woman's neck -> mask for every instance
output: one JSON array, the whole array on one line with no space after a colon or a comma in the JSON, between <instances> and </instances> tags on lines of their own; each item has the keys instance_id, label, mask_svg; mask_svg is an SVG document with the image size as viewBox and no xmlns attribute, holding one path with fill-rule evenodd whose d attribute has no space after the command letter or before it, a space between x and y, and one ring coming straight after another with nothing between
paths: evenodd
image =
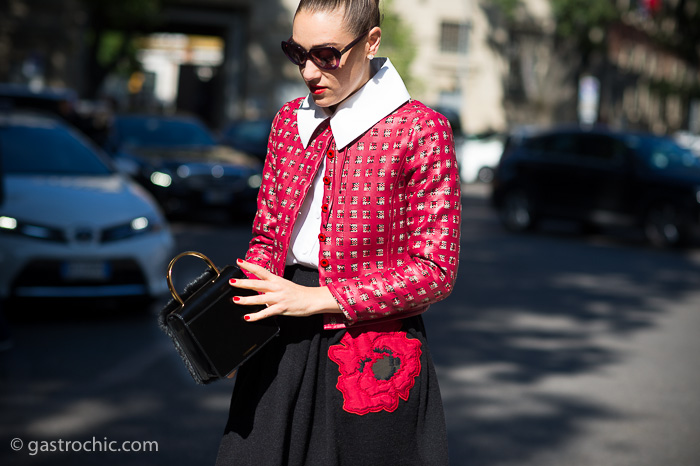
<instances>
[{"instance_id":1,"label":"woman's neck","mask_svg":"<svg viewBox=\"0 0 700 466\"><path fill-rule=\"evenodd\" d=\"M365 76L360 85L344 99L340 102L334 105L327 107L328 112L332 115L334 114L338 106L343 102L349 98L362 88L368 82L371 77L371 67L368 66L366 71Z\"/></svg>"}]
</instances>

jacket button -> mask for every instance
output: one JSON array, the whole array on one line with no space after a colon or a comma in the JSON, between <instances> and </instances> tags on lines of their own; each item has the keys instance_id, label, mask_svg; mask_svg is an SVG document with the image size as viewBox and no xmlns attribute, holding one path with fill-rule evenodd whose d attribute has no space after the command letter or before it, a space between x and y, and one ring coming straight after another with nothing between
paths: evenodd
<instances>
[{"instance_id":1,"label":"jacket button","mask_svg":"<svg viewBox=\"0 0 700 466\"><path fill-rule=\"evenodd\" d=\"M329 150L328 149L327 154L328 159L332 160L333 159L335 154L333 150Z\"/></svg>"},{"instance_id":2,"label":"jacket button","mask_svg":"<svg viewBox=\"0 0 700 466\"><path fill-rule=\"evenodd\" d=\"M323 204L321 208L323 213L327 213L329 209L327 204Z\"/></svg>"},{"instance_id":3,"label":"jacket button","mask_svg":"<svg viewBox=\"0 0 700 466\"><path fill-rule=\"evenodd\" d=\"M324 268L328 267L330 263L328 259L324 258L320 260L319 265Z\"/></svg>"},{"instance_id":4,"label":"jacket button","mask_svg":"<svg viewBox=\"0 0 700 466\"><path fill-rule=\"evenodd\" d=\"M328 176L324 176L323 181L325 185L330 185L331 181L331 180Z\"/></svg>"},{"instance_id":5,"label":"jacket button","mask_svg":"<svg viewBox=\"0 0 700 466\"><path fill-rule=\"evenodd\" d=\"M322 233L318 235L318 238L321 242L325 242L326 238L326 235Z\"/></svg>"}]
</instances>

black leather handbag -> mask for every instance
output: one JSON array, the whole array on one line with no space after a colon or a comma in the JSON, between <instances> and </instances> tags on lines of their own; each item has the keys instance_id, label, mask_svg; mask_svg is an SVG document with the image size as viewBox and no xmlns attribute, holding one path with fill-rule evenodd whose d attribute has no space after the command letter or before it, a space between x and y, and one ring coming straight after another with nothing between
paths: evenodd
<instances>
[{"instance_id":1,"label":"black leather handbag","mask_svg":"<svg viewBox=\"0 0 700 466\"><path fill-rule=\"evenodd\" d=\"M219 379L232 377L240 366L279 333L279 327L273 317L254 322L245 322L243 315L261 310L264 306L245 306L234 303L232 297L254 295L255 291L231 287L229 283L230 278L246 278L238 266L226 266L220 271L208 257L201 253L193 251L186 251L173 258L168 267L167 282L173 298L160 313L159 324L161 328L173 341L178 352L195 382L199 384L207 384ZM185 256L195 256L204 260L209 266L208 270L187 287L181 295L177 293L172 282L172 271L176 261Z\"/></svg>"}]
</instances>

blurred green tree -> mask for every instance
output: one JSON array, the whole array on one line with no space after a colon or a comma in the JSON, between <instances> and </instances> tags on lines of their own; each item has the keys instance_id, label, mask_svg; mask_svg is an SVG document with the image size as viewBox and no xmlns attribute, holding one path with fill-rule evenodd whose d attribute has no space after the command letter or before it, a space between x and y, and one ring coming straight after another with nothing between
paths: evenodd
<instances>
[{"instance_id":1,"label":"blurred green tree","mask_svg":"<svg viewBox=\"0 0 700 466\"><path fill-rule=\"evenodd\" d=\"M382 9L383 19L381 24L382 32L382 41L380 49L380 55L389 57L410 91L416 91L419 84L416 79L412 77L410 70L411 65L417 53L417 49L414 41L412 29L401 18L394 10L394 0L385 0L382 4Z\"/></svg>"},{"instance_id":2,"label":"blurred green tree","mask_svg":"<svg viewBox=\"0 0 700 466\"><path fill-rule=\"evenodd\" d=\"M552 11L555 19L557 36L566 40L574 40L582 56L582 65L586 65L592 51L599 49L604 45L605 32L608 26L620 18L620 13L615 6L615 2L610 0L552 0Z\"/></svg>"},{"instance_id":3,"label":"blurred green tree","mask_svg":"<svg viewBox=\"0 0 700 466\"><path fill-rule=\"evenodd\" d=\"M642 0L647 6L648 14L655 27L652 31L653 37L663 46L670 49L694 66L700 65L700 0L676 0L672 1L666 0Z\"/></svg>"},{"instance_id":4,"label":"blurred green tree","mask_svg":"<svg viewBox=\"0 0 700 466\"><path fill-rule=\"evenodd\" d=\"M89 78L85 91L87 97L94 97L107 77L112 73L118 73L128 75L137 70L138 66L135 56L137 51L134 45L134 39L137 35L152 29L159 21L159 16L161 12L161 0L82 0L87 13L88 37L87 71Z\"/></svg>"},{"instance_id":5,"label":"blurred green tree","mask_svg":"<svg viewBox=\"0 0 700 466\"><path fill-rule=\"evenodd\" d=\"M646 25L645 32L660 45L672 51L696 67L700 62L700 0L627 0L623 1L607 0L550 0L556 27L556 34L559 40L573 41L580 52L584 66L591 52L604 45L605 32L608 26L627 15L637 15ZM522 7L523 0L492 0L510 20L515 20L518 9Z\"/></svg>"},{"instance_id":6,"label":"blurred green tree","mask_svg":"<svg viewBox=\"0 0 700 466\"><path fill-rule=\"evenodd\" d=\"M580 54L581 65L585 67L592 52L602 46L606 28L620 18L620 11L616 8L614 0L550 0L555 26L555 34L557 41L571 43ZM523 8L523 0L492 0L502 11L510 22L516 21L518 9Z\"/></svg>"}]
</instances>

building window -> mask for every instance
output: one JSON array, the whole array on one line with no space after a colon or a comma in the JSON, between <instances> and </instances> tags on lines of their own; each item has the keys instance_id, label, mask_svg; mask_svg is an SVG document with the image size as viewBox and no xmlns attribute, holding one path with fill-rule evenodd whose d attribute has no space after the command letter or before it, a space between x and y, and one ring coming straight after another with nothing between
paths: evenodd
<instances>
[{"instance_id":1,"label":"building window","mask_svg":"<svg viewBox=\"0 0 700 466\"><path fill-rule=\"evenodd\" d=\"M442 52L464 54L466 54L468 49L468 42L469 24L465 23L457 23L443 22L441 25L441 39L440 46Z\"/></svg>"}]
</instances>

